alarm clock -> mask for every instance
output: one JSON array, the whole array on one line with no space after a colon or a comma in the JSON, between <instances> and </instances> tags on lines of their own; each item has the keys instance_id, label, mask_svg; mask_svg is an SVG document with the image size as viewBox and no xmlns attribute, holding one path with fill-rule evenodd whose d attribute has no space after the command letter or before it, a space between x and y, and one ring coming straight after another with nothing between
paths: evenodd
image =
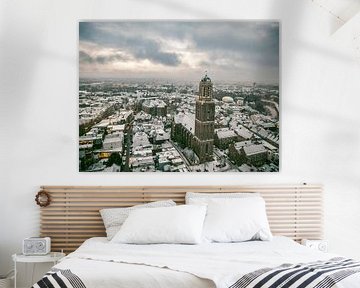
<instances>
[{"instance_id":1,"label":"alarm clock","mask_svg":"<svg viewBox=\"0 0 360 288\"><path fill-rule=\"evenodd\" d=\"M31 237L23 240L23 247L22 251L24 255L45 255L49 253L51 248L51 238L49 237L39 238L41 237Z\"/></svg>"}]
</instances>

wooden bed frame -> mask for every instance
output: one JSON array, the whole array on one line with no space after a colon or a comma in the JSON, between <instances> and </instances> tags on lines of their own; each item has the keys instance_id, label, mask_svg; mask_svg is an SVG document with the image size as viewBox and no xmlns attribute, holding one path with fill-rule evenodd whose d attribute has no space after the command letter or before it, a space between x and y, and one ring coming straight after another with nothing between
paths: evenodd
<instances>
[{"instance_id":1,"label":"wooden bed frame","mask_svg":"<svg viewBox=\"0 0 360 288\"><path fill-rule=\"evenodd\" d=\"M299 185L238 186L44 186L40 188L50 194L51 202L49 206L41 208L40 224L42 237L49 236L52 240L52 251L58 251L62 250L67 253L72 252L90 237L105 236L105 229L98 209L116 207L126 207L158 200L172 199L179 204L183 204L186 192L228 193L243 192L259 192L266 201L268 219L273 234L287 236L297 241L304 239L322 239L323 214L322 199L322 185L313 185L301 184Z\"/></svg>"}]
</instances>

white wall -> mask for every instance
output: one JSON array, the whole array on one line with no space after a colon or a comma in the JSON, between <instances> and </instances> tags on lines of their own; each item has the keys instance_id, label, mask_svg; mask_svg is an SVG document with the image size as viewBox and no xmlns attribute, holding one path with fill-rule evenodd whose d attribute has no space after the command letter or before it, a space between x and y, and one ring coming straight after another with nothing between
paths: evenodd
<instances>
[{"instance_id":1,"label":"white wall","mask_svg":"<svg viewBox=\"0 0 360 288\"><path fill-rule=\"evenodd\" d=\"M323 183L325 187L325 236L329 241L331 251L360 259L360 224L360 70L358 61L347 43L339 43L330 34L333 28L333 17L307 0L289 1L251 0L247 1L231 0L216 1L212 0L191 1L157 0L102 1L98 0L67 1L53 0L1 0L0 5L0 120L1 134L0 196L0 274L7 271L11 265L10 254L19 251L23 237L38 235L39 208L34 204L34 196L41 184L117 185L206 184L227 185L262 183ZM150 19L196 19L200 18L213 19L281 19L282 25L281 164L281 173L245 174L155 174L94 174L78 173L78 122L78 19L128 19L132 18Z\"/></svg>"}]
</instances>

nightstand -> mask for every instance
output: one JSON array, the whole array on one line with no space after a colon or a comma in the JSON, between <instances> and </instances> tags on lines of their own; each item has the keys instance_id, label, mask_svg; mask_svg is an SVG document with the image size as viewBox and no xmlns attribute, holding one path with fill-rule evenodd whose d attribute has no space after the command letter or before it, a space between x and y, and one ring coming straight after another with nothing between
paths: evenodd
<instances>
[{"instance_id":1,"label":"nightstand","mask_svg":"<svg viewBox=\"0 0 360 288\"><path fill-rule=\"evenodd\" d=\"M301 242L301 244L312 249L317 250L323 252L327 252L328 250L328 242L325 240L317 240L303 239Z\"/></svg>"},{"instance_id":2,"label":"nightstand","mask_svg":"<svg viewBox=\"0 0 360 288\"><path fill-rule=\"evenodd\" d=\"M14 278L14 288L18 287L17 286L17 263L33 263L34 266L37 263L44 263L48 262L51 263L51 261L54 265L58 263L58 262L61 258L65 257L65 253L55 252L50 252L49 254L43 255L31 256L20 254L16 254L12 255L12 258L14 262L15 277ZM32 269L31 281L31 285L33 285L34 267L33 265Z\"/></svg>"}]
</instances>

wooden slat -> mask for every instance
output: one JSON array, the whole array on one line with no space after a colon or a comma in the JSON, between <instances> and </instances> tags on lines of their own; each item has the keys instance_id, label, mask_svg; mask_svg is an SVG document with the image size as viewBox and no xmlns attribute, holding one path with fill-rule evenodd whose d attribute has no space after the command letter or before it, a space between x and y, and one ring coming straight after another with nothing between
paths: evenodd
<instances>
[{"instance_id":1,"label":"wooden slat","mask_svg":"<svg viewBox=\"0 0 360 288\"><path fill-rule=\"evenodd\" d=\"M42 186L41 188L51 195L51 204L47 207L41 208L40 221L41 236L52 236L52 247L55 252L62 249L67 253L73 251L87 239L91 237L105 236L105 231L99 211L103 208L128 207L153 201L172 199L179 204L184 204L186 192L221 193L259 192L266 201L267 213L271 229L274 235L284 235L298 241L304 238L320 239L322 235L323 212L322 207L322 187L318 185L289 184L289 185L228 186Z\"/></svg>"}]
</instances>

